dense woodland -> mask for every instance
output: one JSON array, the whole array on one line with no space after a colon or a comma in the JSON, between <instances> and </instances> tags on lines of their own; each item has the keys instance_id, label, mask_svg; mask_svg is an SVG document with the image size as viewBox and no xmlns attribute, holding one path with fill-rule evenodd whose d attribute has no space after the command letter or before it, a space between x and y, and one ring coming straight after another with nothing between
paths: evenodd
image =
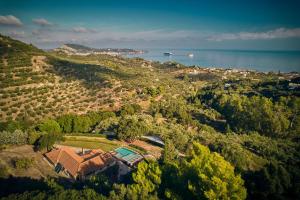
<instances>
[{"instance_id":1,"label":"dense woodland","mask_svg":"<svg viewBox=\"0 0 300 200\"><path fill-rule=\"evenodd\" d=\"M107 89L113 86L116 77L123 83L121 88L135 91L134 95L128 95L121 103L120 107L110 107L84 112L72 112L62 111L55 115L49 111L40 118L32 118L25 114L15 118L8 117L1 119L0 148L9 148L9 145L20 145L27 144L34 145L36 151L49 151L58 141L63 141L66 134L101 135L106 131L115 132L117 140L133 141L144 135L153 135L161 137L165 143L163 154L158 161L146 160L140 163L135 171L119 182L113 181L112 176L114 169L85 181L65 184L64 181L51 178L39 181L31 180L31 185L40 185L36 187L24 186L15 191L2 191L3 199L136 199L286 199L297 199L300 195L300 146L299 142L300 124L300 90L288 88L289 83L299 84L299 77L288 80L279 79L279 74L268 74L262 75L252 72L256 80L244 79L234 76L226 80L219 79L219 74L209 75L209 79L176 72L186 68L178 64L164 64L154 63L152 71L146 71L143 77L138 77L143 70L139 71L138 65L144 61L138 59L118 60L112 57L110 61L97 58L101 65L82 64L87 60L95 61L94 56L78 57L65 57L61 55L47 54L33 47L22 43L18 51L4 51L1 47L1 56L5 56L10 61L30 48L34 55L42 55L49 56L49 61L54 67L55 74L63 77L62 82L66 79L86 79L83 86L94 92L103 83ZM1 165L1 184L17 182L17 177L11 177L8 169ZM11 84L7 78L9 69L1 63L1 85L5 87ZM16 160L15 165L19 168L26 168L31 164L32 160ZM6 90L1 90L2 97L11 93ZM150 103L147 107L140 103L146 100ZM155 81L154 76L158 74L161 81ZM133 68L121 68L118 66L129 66L133 64ZM87 70L82 67L94 70L92 74ZM115 79L107 79L107 75ZM25 65L21 60L19 65Z\"/></svg>"}]
</instances>

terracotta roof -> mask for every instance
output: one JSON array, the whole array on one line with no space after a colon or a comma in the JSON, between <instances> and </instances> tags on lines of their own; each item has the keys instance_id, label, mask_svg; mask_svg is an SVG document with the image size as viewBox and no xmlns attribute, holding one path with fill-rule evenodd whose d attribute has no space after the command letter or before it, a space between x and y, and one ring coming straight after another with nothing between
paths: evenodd
<instances>
[{"instance_id":1,"label":"terracotta roof","mask_svg":"<svg viewBox=\"0 0 300 200\"><path fill-rule=\"evenodd\" d=\"M77 154L75 151L69 148L65 147L62 148L54 150L45 154L45 155L55 166L58 162L59 163L74 177L75 177L79 174L84 175L88 174L104 167L105 165L110 164L114 161L111 155L107 153L105 153L101 150L92 150L82 155Z\"/></svg>"}]
</instances>

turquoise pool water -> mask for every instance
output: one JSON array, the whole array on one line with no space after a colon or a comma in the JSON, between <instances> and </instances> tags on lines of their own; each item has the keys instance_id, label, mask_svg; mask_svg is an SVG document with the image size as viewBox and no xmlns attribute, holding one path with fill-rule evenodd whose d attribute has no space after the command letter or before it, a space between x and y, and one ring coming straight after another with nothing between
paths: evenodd
<instances>
[{"instance_id":1,"label":"turquoise pool water","mask_svg":"<svg viewBox=\"0 0 300 200\"><path fill-rule=\"evenodd\" d=\"M121 147L116 149L115 148L115 152L118 154L115 155L116 157L125 161L129 163L129 164L133 164L137 161L141 160L143 157L135 152L123 147Z\"/></svg>"},{"instance_id":2,"label":"turquoise pool water","mask_svg":"<svg viewBox=\"0 0 300 200\"><path fill-rule=\"evenodd\" d=\"M121 147L121 148L116 149L115 151L121 155L123 156L121 157L126 156L130 154L136 154L136 153L126 148Z\"/></svg>"}]
</instances>

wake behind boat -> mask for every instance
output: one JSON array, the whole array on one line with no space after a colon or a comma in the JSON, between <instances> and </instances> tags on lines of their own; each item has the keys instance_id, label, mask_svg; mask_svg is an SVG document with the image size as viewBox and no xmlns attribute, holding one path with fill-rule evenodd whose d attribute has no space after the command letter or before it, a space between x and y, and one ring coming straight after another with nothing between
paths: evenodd
<instances>
[{"instance_id":1,"label":"wake behind boat","mask_svg":"<svg viewBox=\"0 0 300 200\"><path fill-rule=\"evenodd\" d=\"M191 58L195 56L194 55L193 53L188 53L187 56Z\"/></svg>"},{"instance_id":2,"label":"wake behind boat","mask_svg":"<svg viewBox=\"0 0 300 200\"><path fill-rule=\"evenodd\" d=\"M166 56L170 56L174 54L171 52L164 52L163 54Z\"/></svg>"}]
</instances>

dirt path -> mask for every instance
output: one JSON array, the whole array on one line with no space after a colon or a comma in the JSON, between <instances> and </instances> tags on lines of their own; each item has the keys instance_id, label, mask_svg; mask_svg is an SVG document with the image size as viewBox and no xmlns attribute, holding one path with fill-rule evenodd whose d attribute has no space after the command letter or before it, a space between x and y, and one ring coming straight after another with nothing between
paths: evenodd
<instances>
[{"instance_id":1,"label":"dirt path","mask_svg":"<svg viewBox=\"0 0 300 200\"><path fill-rule=\"evenodd\" d=\"M44 56L32 56L31 60L32 66L33 71L37 72L44 71L44 68L49 66L45 61L46 57Z\"/></svg>"}]
</instances>

